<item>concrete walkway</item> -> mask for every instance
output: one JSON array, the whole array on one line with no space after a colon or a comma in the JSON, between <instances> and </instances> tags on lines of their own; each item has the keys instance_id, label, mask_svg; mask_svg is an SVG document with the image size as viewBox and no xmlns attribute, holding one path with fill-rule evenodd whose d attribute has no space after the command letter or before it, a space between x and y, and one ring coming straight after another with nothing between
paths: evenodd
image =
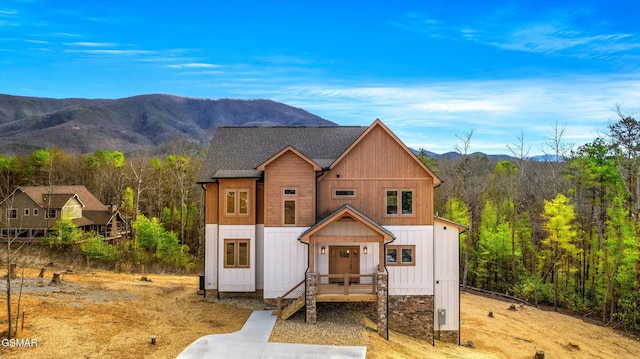
<instances>
[{"instance_id":1,"label":"concrete walkway","mask_svg":"<svg viewBox=\"0 0 640 359\"><path fill-rule=\"evenodd\" d=\"M178 359L220 358L229 359L272 359L303 358L320 359L333 358L366 359L366 347L295 344L267 342L277 319L269 309L262 311L254 311L240 331L228 334L207 335L197 340L186 348L183 352L179 354Z\"/></svg>"}]
</instances>

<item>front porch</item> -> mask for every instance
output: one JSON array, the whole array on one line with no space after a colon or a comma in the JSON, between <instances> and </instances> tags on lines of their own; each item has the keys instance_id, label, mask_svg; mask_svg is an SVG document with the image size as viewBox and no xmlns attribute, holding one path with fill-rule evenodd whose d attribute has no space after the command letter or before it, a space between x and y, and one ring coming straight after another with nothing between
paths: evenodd
<instances>
[{"instance_id":1,"label":"front porch","mask_svg":"<svg viewBox=\"0 0 640 359\"><path fill-rule=\"evenodd\" d=\"M377 276L374 274L352 274L346 273L342 275L336 274L321 274L317 273L317 283L316 302L373 302L377 301ZM367 284L363 283L363 278L371 278L371 283Z\"/></svg>"}]
</instances>

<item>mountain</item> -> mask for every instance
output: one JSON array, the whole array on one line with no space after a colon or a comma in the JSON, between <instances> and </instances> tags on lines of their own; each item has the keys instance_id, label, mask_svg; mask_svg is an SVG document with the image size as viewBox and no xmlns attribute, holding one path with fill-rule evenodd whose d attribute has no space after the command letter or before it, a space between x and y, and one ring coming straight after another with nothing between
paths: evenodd
<instances>
[{"instance_id":1,"label":"mountain","mask_svg":"<svg viewBox=\"0 0 640 359\"><path fill-rule=\"evenodd\" d=\"M61 99L26 97L0 94L0 153L7 155L27 154L36 149L56 147L71 153L91 153L99 149L116 150L128 153L138 150L146 150L153 153L163 152L172 140L178 139L199 145L208 146L216 127L223 125L251 126L284 125L319 126L336 124L301 109L269 100L201 99L158 94L137 96L119 99L83 99L79 98Z\"/></svg>"}]
</instances>

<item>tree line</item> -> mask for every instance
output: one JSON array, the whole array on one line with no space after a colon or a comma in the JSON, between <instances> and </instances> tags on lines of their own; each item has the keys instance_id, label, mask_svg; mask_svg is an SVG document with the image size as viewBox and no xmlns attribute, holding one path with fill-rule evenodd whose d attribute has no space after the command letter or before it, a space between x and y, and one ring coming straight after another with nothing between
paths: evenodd
<instances>
[{"instance_id":1,"label":"tree line","mask_svg":"<svg viewBox=\"0 0 640 359\"><path fill-rule=\"evenodd\" d=\"M609 124L603 136L577 148L565 144L562 138L565 129L555 124L547 143L548 151L543 161L530 158L522 132L517 138L515 144L507 146L512 154L512 160L492 160L485 156L469 155L473 131L459 138L456 158L437 161L426 159L443 179L443 185L436 192L436 212L469 227L461 237L461 284L514 295L535 304L544 304L599 318L603 324L639 331L640 324L640 122L618 109L616 121Z\"/></svg>"}]
</instances>

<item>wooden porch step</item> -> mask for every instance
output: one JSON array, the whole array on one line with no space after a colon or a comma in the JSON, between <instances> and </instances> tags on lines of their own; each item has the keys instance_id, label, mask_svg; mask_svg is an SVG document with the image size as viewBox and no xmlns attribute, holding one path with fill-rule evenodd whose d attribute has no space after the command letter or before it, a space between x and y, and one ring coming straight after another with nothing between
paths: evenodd
<instances>
[{"instance_id":1,"label":"wooden porch step","mask_svg":"<svg viewBox=\"0 0 640 359\"><path fill-rule=\"evenodd\" d=\"M305 296L303 295L299 297L285 308L283 310L280 317L283 321L287 319L293 315L298 311L305 306Z\"/></svg>"}]
</instances>

